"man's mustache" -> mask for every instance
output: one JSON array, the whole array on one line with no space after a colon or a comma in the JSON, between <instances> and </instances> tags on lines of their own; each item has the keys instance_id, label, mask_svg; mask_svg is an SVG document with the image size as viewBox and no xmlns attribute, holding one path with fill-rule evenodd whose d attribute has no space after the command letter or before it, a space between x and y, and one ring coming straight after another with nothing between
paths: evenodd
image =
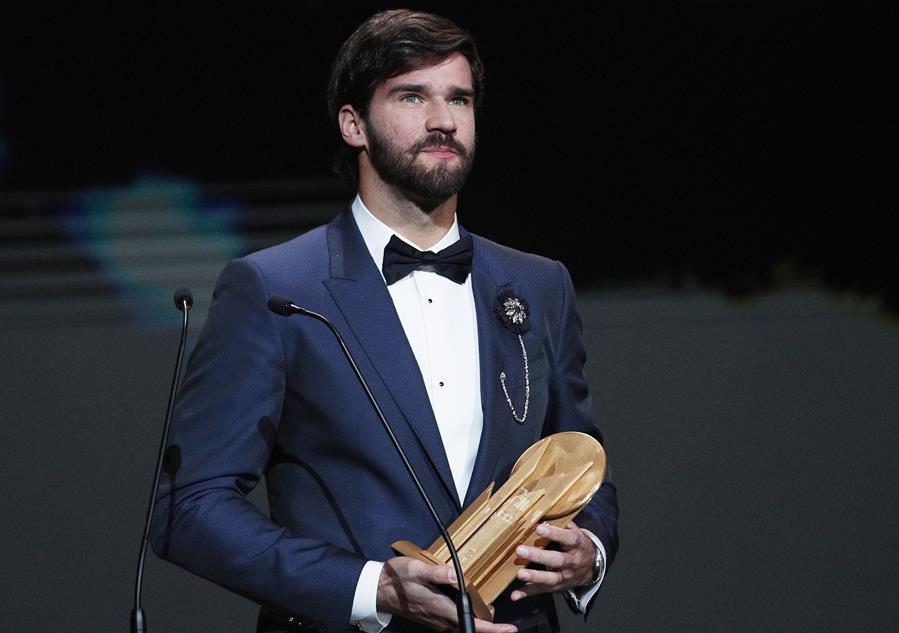
<instances>
[{"instance_id":1,"label":"man's mustache","mask_svg":"<svg viewBox=\"0 0 899 633\"><path fill-rule=\"evenodd\" d=\"M414 155L431 148L445 148L450 149L463 157L467 156L467 150L462 144L452 137L442 132L436 131L421 139L413 144L409 151Z\"/></svg>"}]
</instances>

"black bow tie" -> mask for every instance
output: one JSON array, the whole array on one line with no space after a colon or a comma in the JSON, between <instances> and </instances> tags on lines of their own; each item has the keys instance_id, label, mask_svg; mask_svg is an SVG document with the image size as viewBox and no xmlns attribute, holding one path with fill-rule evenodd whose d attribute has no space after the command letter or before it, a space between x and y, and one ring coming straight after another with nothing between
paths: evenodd
<instances>
[{"instance_id":1,"label":"black bow tie","mask_svg":"<svg viewBox=\"0 0 899 633\"><path fill-rule=\"evenodd\" d=\"M470 235L466 235L453 244L437 253L426 251L420 251L393 235L385 248L382 269L387 285L390 285L417 269L424 268L437 273L459 284L464 283L471 269L472 253L472 239Z\"/></svg>"}]
</instances>

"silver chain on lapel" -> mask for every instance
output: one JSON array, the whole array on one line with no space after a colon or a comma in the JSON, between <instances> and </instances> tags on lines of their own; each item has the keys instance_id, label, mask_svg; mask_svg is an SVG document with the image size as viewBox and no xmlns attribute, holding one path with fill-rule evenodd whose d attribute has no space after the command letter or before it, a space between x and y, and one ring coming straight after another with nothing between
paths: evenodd
<instances>
[{"instance_id":1,"label":"silver chain on lapel","mask_svg":"<svg viewBox=\"0 0 899 633\"><path fill-rule=\"evenodd\" d=\"M506 379L506 375L503 370L500 374L500 378L501 384L506 400L514 418L518 423L523 424L525 421L528 413L530 389L529 382L529 372L528 357L522 336L518 333L518 337L520 344L524 362L525 388L525 397L523 413L521 417L518 416L513 404L505 383Z\"/></svg>"}]
</instances>

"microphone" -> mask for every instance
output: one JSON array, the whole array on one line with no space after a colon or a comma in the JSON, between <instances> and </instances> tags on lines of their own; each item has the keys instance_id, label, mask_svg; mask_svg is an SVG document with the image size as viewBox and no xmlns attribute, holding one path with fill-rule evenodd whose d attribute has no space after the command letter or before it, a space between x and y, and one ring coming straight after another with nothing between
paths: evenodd
<instances>
[{"instance_id":1,"label":"microphone","mask_svg":"<svg viewBox=\"0 0 899 633\"><path fill-rule=\"evenodd\" d=\"M183 313L181 333L173 379L170 391L163 432L156 464L155 473L147 511L141 543L136 575L134 601L134 607L131 613L131 633L147 633L147 621L141 606L142 580L144 566L149 540L149 532L157 493L167 440L171 424L174 402L182 364L188 327L188 313L193 304L193 297L191 291L186 288L179 288L174 295L175 306Z\"/></svg>"},{"instance_id":2,"label":"microphone","mask_svg":"<svg viewBox=\"0 0 899 633\"><path fill-rule=\"evenodd\" d=\"M175 291L174 298L175 306L181 311L189 310L193 305L193 297L191 292L188 288L182 287Z\"/></svg>"},{"instance_id":3,"label":"microphone","mask_svg":"<svg viewBox=\"0 0 899 633\"><path fill-rule=\"evenodd\" d=\"M471 599L465 587L463 573L456 549L445 527L439 517L431 501L400 444L345 343L335 326L324 316L296 305L289 299L279 296L272 296L267 303L270 311L283 316L290 316L296 314L313 318L325 324L335 337L401 459L437 526L443 539L448 547L457 578L459 593L457 605L457 613L461 633L475 633L475 628Z\"/></svg>"}]
</instances>

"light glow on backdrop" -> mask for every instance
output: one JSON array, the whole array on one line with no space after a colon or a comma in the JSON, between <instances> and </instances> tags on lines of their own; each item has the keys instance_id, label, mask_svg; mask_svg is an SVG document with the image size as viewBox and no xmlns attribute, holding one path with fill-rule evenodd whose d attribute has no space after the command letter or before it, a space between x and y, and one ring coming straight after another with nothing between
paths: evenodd
<instances>
[{"instance_id":1,"label":"light glow on backdrop","mask_svg":"<svg viewBox=\"0 0 899 633\"><path fill-rule=\"evenodd\" d=\"M100 188L84 190L67 203L59 217L61 227L70 240L94 263L98 275L114 289L132 324L141 328L171 327L172 320L170 296L176 287L190 284L195 295L208 300L218 270L227 261L243 253L243 240L236 227L242 211L237 203L221 196L210 195L199 186L186 180L161 176L141 176L129 187Z\"/></svg>"}]
</instances>

